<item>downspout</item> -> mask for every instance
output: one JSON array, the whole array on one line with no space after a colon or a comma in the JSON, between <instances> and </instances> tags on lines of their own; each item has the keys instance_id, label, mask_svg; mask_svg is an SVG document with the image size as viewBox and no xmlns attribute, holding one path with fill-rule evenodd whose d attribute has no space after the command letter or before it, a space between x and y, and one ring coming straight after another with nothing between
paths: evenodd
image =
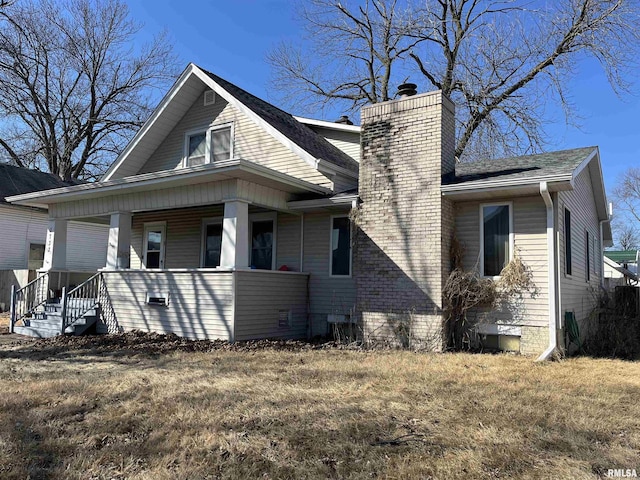
<instances>
[{"instance_id":1,"label":"downspout","mask_svg":"<svg viewBox=\"0 0 640 480\"><path fill-rule=\"evenodd\" d=\"M600 282L603 289L605 288L604 265L604 251L603 228L603 224L606 222L610 222L613 214L612 210L613 206L609 202L607 212L607 219L599 221L600 235Z\"/></svg>"},{"instance_id":2,"label":"downspout","mask_svg":"<svg viewBox=\"0 0 640 480\"><path fill-rule=\"evenodd\" d=\"M557 303L556 276L557 267L554 237L555 233L554 222L554 209L553 202L549 193L547 182L544 181L540 183L540 193L546 205L547 221L547 240L548 262L548 297L549 319L549 344L546 350L538 357L536 361L543 361L549 359L557 347Z\"/></svg>"}]
</instances>

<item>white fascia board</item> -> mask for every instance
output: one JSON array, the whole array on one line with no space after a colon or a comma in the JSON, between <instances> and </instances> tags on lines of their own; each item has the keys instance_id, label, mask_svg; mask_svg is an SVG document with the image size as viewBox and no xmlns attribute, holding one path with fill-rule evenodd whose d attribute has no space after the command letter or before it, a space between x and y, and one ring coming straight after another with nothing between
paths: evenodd
<instances>
[{"instance_id":1,"label":"white fascia board","mask_svg":"<svg viewBox=\"0 0 640 480\"><path fill-rule=\"evenodd\" d=\"M107 194L117 191L135 187L151 187L156 186L162 189L161 185L179 180L186 180L213 174L230 174L226 178L232 178L233 171L241 170L259 175L266 178L313 192L323 194L332 193L329 189L304 181L243 159L231 159L217 164L213 167L209 164L174 170L167 170L107 181L104 181L54 189L7 197L7 201L12 203L31 206L48 204L74 199L90 192L98 192Z\"/></svg>"},{"instance_id":2,"label":"white fascia board","mask_svg":"<svg viewBox=\"0 0 640 480\"><path fill-rule=\"evenodd\" d=\"M594 157L598 156L598 151L597 146L574 170L572 174L572 185L577 177L591 161Z\"/></svg>"},{"instance_id":3,"label":"white fascia board","mask_svg":"<svg viewBox=\"0 0 640 480\"><path fill-rule=\"evenodd\" d=\"M323 173L326 173L330 175L334 175L338 173L351 178L358 179L360 174L336 165L323 159L318 159L318 164L317 169Z\"/></svg>"},{"instance_id":4,"label":"white fascia board","mask_svg":"<svg viewBox=\"0 0 640 480\"><path fill-rule=\"evenodd\" d=\"M199 77L203 82L228 102L244 114L287 148L300 157L313 168L317 171L320 160L318 159L292 141L278 130L263 119L243 103L227 91L199 68L194 65L193 73Z\"/></svg>"},{"instance_id":5,"label":"white fascia board","mask_svg":"<svg viewBox=\"0 0 640 480\"><path fill-rule=\"evenodd\" d=\"M195 65L191 62L185 69L180 76L155 109L150 116L110 167L107 170L100 181L109 181L119 168L127 159L132 150L138 145L141 140L153 126L157 120L166 109L173 99L182 88L193 72Z\"/></svg>"},{"instance_id":6,"label":"white fascia board","mask_svg":"<svg viewBox=\"0 0 640 480\"><path fill-rule=\"evenodd\" d=\"M548 183L559 184L566 183L570 185L572 175L556 175L558 176L534 177L524 179L514 180L481 181L467 182L461 184L445 185L441 185L441 191L443 196L455 196L476 193L489 192L512 189L534 188L538 190L540 182L546 181Z\"/></svg>"},{"instance_id":7,"label":"white fascia board","mask_svg":"<svg viewBox=\"0 0 640 480\"><path fill-rule=\"evenodd\" d=\"M301 123L305 124L333 130L353 133L357 133L359 134L361 130L361 126L355 125L350 125L321 120L306 118L304 117L294 116L295 119Z\"/></svg>"},{"instance_id":8,"label":"white fascia board","mask_svg":"<svg viewBox=\"0 0 640 480\"><path fill-rule=\"evenodd\" d=\"M596 198L599 220L608 220L609 218L606 191L599 152L597 146L587 160L585 166L589 165L591 176L592 189ZM581 170L574 172L574 177L577 177ZM585 167L581 164L578 168L582 167L583 170Z\"/></svg>"},{"instance_id":9,"label":"white fascia board","mask_svg":"<svg viewBox=\"0 0 640 480\"><path fill-rule=\"evenodd\" d=\"M352 205L358 198L357 193L352 195L346 195L338 197L332 197L312 200L292 201L288 202L287 205L291 210L302 210L311 208Z\"/></svg>"}]
</instances>

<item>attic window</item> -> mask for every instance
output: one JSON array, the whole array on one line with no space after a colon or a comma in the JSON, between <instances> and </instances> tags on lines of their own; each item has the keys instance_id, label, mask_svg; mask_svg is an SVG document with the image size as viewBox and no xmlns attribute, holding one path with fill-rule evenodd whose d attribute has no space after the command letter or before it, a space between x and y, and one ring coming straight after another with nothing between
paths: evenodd
<instances>
[{"instance_id":1,"label":"attic window","mask_svg":"<svg viewBox=\"0 0 640 480\"><path fill-rule=\"evenodd\" d=\"M208 129L199 130L188 132L185 136L185 155L184 166L190 167L225 160L232 158L232 145L233 133L232 124L224 124L226 125L213 126Z\"/></svg>"}]
</instances>

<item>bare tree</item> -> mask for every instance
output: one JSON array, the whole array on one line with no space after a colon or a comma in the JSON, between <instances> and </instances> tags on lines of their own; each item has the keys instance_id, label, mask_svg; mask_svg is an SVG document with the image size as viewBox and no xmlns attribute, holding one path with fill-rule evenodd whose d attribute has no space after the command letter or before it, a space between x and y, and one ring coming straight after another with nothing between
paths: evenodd
<instances>
[{"instance_id":1,"label":"bare tree","mask_svg":"<svg viewBox=\"0 0 640 480\"><path fill-rule=\"evenodd\" d=\"M127 6L121 0L21 0L0 9L0 112L3 118L0 124L0 145L10 161L20 166L45 169L65 179L95 177L102 172L148 115L152 93L165 87L175 75L175 61L169 44L162 34L148 44L137 47L134 43L142 25L130 20Z\"/></svg>"},{"instance_id":2,"label":"bare tree","mask_svg":"<svg viewBox=\"0 0 640 480\"><path fill-rule=\"evenodd\" d=\"M627 223L621 223L619 224L614 224L613 232L616 246L622 250L636 250L640 244L637 228Z\"/></svg>"},{"instance_id":3,"label":"bare tree","mask_svg":"<svg viewBox=\"0 0 640 480\"><path fill-rule=\"evenodd\" d=\"M416 4L395 0L306 0L298 16L308 33L307 41L296 47L282 43L267 55L272 66L274 90L295 108L335 106L355 111L364 104L385 101L393 97L391 87L407 79L408 75L419 75L421 88L442 90L458 105L456 156L505 155L541 150L545 142L544 122L546 101L550 99L561 102L568 122L575 118L566 81L576 73L576 63L585 58L597 59L615 91L622 92L628 88L627 73L636 63L640 34L640 18L637 0L557 0L553 2L533 2L529 0L425 0Z\"/></svg>"},{"instance_id":4,"label":"bare tree","mask_svg":"<svg viewBox=\"0 0 640 480\"><path fill-rule=\"evenodd\" d=\"M637 248L640 244L638 230L640 226L640 168L632 167L627 170L620 178L617 185L613 191L613 197L616 207L616 215L613 224L616 243L621 249L625 250Z\"/></svg>"}]
</instances>

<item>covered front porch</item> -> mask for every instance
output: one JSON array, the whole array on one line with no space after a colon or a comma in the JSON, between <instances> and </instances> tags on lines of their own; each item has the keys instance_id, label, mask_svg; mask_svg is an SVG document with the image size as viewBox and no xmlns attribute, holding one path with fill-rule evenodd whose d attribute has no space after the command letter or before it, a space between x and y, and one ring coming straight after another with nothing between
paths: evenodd
<instances>
[{"instance_id":1,"label":"covered front porch","mask_svg":"<svg viewBox=\"0 0 640 480\"><path fill-rule=\"evenodd\" d=\"M310 274L301 272L304 259L304 230L303 211L288 208L288 204L297 194L324 189L280 174L278 178L267 178L264 172L255 172L253 165L237 164L221 175L220 168L205 170L187 183L180 172L158 184L157 179L146 185L142 175L120 180L68 197L65 191L49 197L50 224L45 255L45 266L49 272L59 271L66 262L66 223L75 218L101 217L110 224L106 264L92 280L100 315L97 324L97 332L117 332L135 329L176 334L190 338L222 339L231 341L261 338L303 338L312 333L310 309ZM320 217L328 235L321 240L328 256L330 214ZM350 250L348 221L341 245Z\"/></svg>"}]
</instances>

